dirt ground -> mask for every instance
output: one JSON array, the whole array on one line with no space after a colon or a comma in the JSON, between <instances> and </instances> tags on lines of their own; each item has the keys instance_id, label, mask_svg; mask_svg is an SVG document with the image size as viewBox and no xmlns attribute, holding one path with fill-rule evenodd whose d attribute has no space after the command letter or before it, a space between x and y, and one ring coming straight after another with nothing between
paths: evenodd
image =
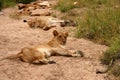
<instances>
[{"instance_id":1,"label":"dirt ground","mask_svg":"<svg viewBox=\"0 0 120 80\"><path fill-rule=\"evenodd\" d=\"M80 50L84 52L85 56L86 57L78 58L56 56L50 58L57 62L55 63L57 64L38 65L31 64L19 61L19 60L7 60L0 61L0 80L108 80L107 77L109 75L105 74L96 74L96 70L102 66L100 63L99 58L103 51L104 51L109 47L107 47L103 45L99 45L87 40L83 39L79 39L72 37L68 37L68 39L66 47L71 50ZM64 29L59 27L50 29L51 30L45 31L44 31L40 29L30 29L26 23L23 23L22 19L20 20L16 20L9 17L9 15L13 10L12 8L8 8L3 10L4 13L5 14L0 16L0 59L4 57L9 55L18 53L21 49L22 48L26 46L33 45L46 42L50 40L52 37L52 31L55 29L64 31L69 29L69 27L64 28Z\"/></svg>"}]
</instances>

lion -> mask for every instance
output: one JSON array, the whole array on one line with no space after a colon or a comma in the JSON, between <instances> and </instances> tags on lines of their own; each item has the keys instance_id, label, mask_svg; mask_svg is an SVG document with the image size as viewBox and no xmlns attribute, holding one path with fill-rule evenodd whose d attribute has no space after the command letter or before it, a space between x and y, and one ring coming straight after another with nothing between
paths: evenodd
<instances>
[{"instance_id":1,"label":"lion","mask_svg":"<svg viewBox=\"0 0 120 80\"><path fill-rule=\"evenodd\" d=\"M28 20L23 20L23 22L27 22L27 24L28 24L30 28L35 28L33 29L40 28L44 30L48 30L54 27L57 27L54 25L49 25L47 22L47 21L41 19L35 18Z\"/></svg>"},{"instance_id":2,"label":"lion","mask_svg":"<svg viewBox=\"0 0 120 80\"><path fill-rule=\"evenodd\" d=\"M66 40L67 42L68 33L66 32L59 32L56 30L53 31L53 36L54 36L49 42L42 44L37 45L35 46L29 47L25 47L17 54L4 58L1 60L8 59L14 59L18 58L22 61L35 64L44 63L42 64L55 63L55 61L49 59L49 57L54 56L61 56L76 57L81 57L83 56L83 52L81 51L74 51L68 50L65 48Z\"/></svg>"},{"instance_id":3,"label":"lion","mask_svg":"<svg viewBox=\"0 0 120 80\"><path fill-rule=\"evenodd\" d=\"M40 8L40 6L34 3L29 4L25 4L19 3L21 4L18 4L17 8L18 6L18 14L25 15L30 15L32 10L35 10Z\"/></svg>"}]
</instances>

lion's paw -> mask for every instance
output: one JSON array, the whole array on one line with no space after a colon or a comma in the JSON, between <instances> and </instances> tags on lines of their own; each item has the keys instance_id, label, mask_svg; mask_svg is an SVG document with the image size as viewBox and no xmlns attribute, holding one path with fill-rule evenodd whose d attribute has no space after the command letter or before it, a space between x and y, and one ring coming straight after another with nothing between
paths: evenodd
<instances>
[{"instance_id":1,"label":"lion's paw","mask_svg":"<svg viewBox=\"0 0 120 80\"><path fill-rule=\"evenodd\" d=\"M77 49L76 54L80 56L80 57L84 57L84 53L82 51L78 50Z\"/></svg>"}]
</instances>

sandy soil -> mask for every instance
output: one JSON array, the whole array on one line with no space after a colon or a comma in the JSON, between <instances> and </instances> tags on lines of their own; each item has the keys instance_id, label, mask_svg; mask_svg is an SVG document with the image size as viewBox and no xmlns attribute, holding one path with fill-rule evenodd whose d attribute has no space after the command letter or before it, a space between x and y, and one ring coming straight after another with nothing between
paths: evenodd
<instances>
[{"instance_id":1,"label":"sandy soil","mask_svg":"<svg viewBox=\"0 0 120 80\"><path fill-rule=\"evenodd\" d=\"M107 77L109 75L105 74L96 74L96 69L97 69L103 66L100 64L99 57L102 53L104 51L109 47L103 45L99 45L87 40L83 39L79 39L72 37L68 37L67 45L66 45L68 49L73 50L80 50L84 52L85 56L86 57L78 58L66 57L58 56L52 57L50 58L57 62L55 63L57 64L40 65L36 65L23 62L22 62L18 60L6 60L0 61L0 80L108 80ZM67 27L65 29L58 27L59 28L54 28L48 31L44 31L40 29L32 29L28 27L28 25L21 20L16 20L9 17L9 15L12 11L14 9L9 8L4 10L3 11L4 13L5 14L0 16L0 58L2 58L8 55L14 54L18 53L21 49L22 48L26 46L33 45L49 41L52 37L52 32L54 29L61 30L65 31Z\"/></svg>"}]
</instances>

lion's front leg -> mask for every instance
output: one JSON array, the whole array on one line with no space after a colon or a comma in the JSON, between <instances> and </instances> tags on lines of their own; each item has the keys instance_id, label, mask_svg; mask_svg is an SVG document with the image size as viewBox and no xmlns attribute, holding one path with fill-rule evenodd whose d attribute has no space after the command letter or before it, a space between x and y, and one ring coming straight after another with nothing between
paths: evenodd
<instances>
[{"instance_id":1,"label":"lion's front leg","mask_svg":"<svg viewBox=\"0 0 120 80\"><path fill-rule=\"evenodd\" d=\"M73 57L81 57L81 54L78 53L80 52L68 50L63 48L59 48L54 50L54 55L66 56Z\"/></svg>"}]
</instances>

